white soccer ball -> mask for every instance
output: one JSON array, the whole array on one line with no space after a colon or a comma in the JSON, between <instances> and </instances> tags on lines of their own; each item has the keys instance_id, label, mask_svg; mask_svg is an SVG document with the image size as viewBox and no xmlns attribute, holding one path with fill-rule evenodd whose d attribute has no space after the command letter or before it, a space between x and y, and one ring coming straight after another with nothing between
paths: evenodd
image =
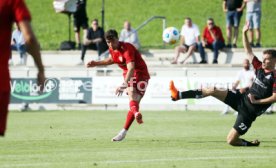
<instances>
[{"instance_id":1,"label":"white soccer ball","mask_svg":"<svg viewBox=\"0 0 276 168\"><path fill-rule=\"evenodd\" d=\"M164 42L170 44L175 44L179 39L179 35L180 37L178 29L174 27L169 27L167 28L163 31L163 36L162 34L163 40Z\"/></svg>"}]
</instances>

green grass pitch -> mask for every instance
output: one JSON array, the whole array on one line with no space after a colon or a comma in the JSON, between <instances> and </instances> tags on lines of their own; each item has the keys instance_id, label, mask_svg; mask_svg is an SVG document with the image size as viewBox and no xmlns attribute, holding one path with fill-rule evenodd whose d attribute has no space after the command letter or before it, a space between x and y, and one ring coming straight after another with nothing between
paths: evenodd
<instances>
[{"instance_id":1,"label":"green grass pitch","mask_svg":"<svg viewBox=\"0 0 276 168\"><path fill-rule=\"evenodd\" d=\"M198 168L221 167L227 168L238 167L253 167L257 168L264 167L275 167L276 163L276 134L275 130L276 126L276 115L265 115L257 119L250 130L243 138L250 140L257 138L261 141L260 147L232 147L226 144L226 137L235 120L235 115L220 116L219 112L187 111L143 111L144 121L145 123L141 125L134 123L129 131L125 141L115 143L110 141L122 127L125 119L126 112L121 111L36 111L34 112L10 112L7 132L6 137L0 139L0 168L15 168L19 167L36 168L42 168L46 167L53 168L92 168L90 167L131 168L181 168L185 167L189 168L194 167Z\"/></svg>"}]
</instances>

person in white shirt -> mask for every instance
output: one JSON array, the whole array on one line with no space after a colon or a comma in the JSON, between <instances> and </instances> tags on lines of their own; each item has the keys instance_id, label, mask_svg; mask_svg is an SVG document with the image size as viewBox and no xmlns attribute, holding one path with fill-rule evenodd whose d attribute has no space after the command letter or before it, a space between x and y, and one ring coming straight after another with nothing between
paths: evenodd
<instances>
[{"instance_id":1,"label":"person in white shirt","mask_svg":"<svg viewBox=\"0 0 276 168\"><path fill-rule=\"evenodd\" d=\"M193 53L197 48L198 44L200 41L200 32L198 26L195 24L193 24L191 18L187 17L188 18L185 18L184 24L182 27L180 35L181 35L180 41L180 45L175 48L175 50L176 54L174 60L170 63L175 64L177 64L178 59L180 55L180 53L187 53L187 54L186 58L182 61L180 63L182 64L186 62L187 60Z\"/></svg>"},{"instance_id":2,"label":"person in white shirt","mask_svg":"<svg viewBox=\"0 0 276 168\"><path fill-rule=\"evenodd\" d=\"M25 41L22 33L19 28L17 24L15 24L15 29L12 33L11 44L11 50L18 51L20 55L20 63L18 64L22 65L26 65L27 58L26 49ZM12 63L12 56L10 59L10 63Z\"/></svg>"},{"instance_id":3,"label":"person in white shirt","mask_svg":"<svg viewBox=\"0 0 276 168\"><path fill-rule=\"evenodd\" d=\"M233 83L232 88L233 91L240 91L238 92L243 93L247 91L251 86L255 77L255 75L254 71L250 70L250 63L248 59L245 59L243 63L243 69L238 72L236 79L237 80ZM224 109L222 113L223 114L227 114L229 111L229 107L227 104Z\"/></svg>"},{"instance_id":4,"label":"person in white shirt","mask_svg":"<svg viewBox=\"0 0 276 168\"><path fill-rule=\"evenodd\" d=\"M139 49L140 48L140 44L138 36L137 31L131 27L131 25L129 21L125 21L124 23L124 27L121 31L119 39L119 41L126 42L130 43L136 47L136 49Z\"/></svg>"}]
</instances>

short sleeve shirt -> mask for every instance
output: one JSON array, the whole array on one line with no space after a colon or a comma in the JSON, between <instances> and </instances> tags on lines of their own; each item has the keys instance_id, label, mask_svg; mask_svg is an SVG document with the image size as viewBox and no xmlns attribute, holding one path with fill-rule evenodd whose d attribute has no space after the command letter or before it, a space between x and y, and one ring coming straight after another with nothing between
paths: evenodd
<instances>
[{"instance_id":1,"label":"short sleeve shirt","mask_svg":"<svg viewBox=\"0 0 276 168\"><path fill-rule=\"evenodd\" d=\"M200 36L200 34L198 26L194 24L193 23L191 27L186 26L188 25L183 25L181 31L180 35L181 34L183 37L184 35L185 44L189 46L196 43L196 41L197 43L196 38Z\"/></svg>"}]
</instances>

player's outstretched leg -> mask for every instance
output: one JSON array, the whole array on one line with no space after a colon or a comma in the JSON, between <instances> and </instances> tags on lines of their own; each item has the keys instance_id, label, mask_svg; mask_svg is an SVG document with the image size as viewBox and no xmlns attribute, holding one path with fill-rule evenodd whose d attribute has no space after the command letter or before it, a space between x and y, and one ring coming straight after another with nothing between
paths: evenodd
<instances>
[{"instance_id":1,"label":"player's outstretched leg","mask_svg":"<svg viewBox=\"0 0 276 168\"><path fill-rule=\"evenodd\" d=\"M200 90L191 90L180 92L179 92L175 86L173 81L170 81L170 86L169 86L171 93L171 97L173 101L176 101L182 99L196 98L200 98L211 95L212 94L207 93L207 89L206 91L206 95L204 96L203 97L203 92Z\"/></svg>"},{"instance_id":2,"label":"player's outstretched leg","mask_svg":"<svg viewBox=\"0 0 276 168\"><path fill-rule=\"evenodd\" d=\"M173 101L175 101L179 100L179 92L175 86L173 81L170 81L170 85L169 86L171 94L171 97Z\"/></svg>"}]
</instances>

